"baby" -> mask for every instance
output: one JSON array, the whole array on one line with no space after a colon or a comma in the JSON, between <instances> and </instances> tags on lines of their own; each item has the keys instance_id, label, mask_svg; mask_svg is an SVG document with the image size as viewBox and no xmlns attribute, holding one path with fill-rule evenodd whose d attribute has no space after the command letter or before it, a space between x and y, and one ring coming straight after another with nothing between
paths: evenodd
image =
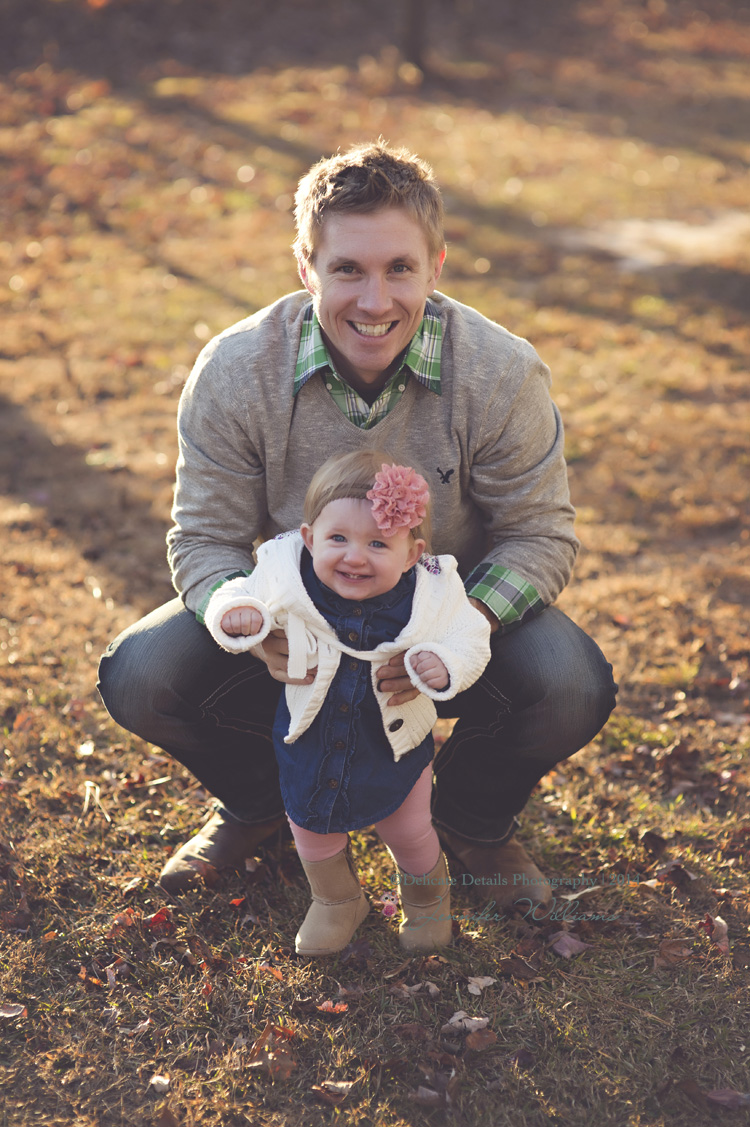
<instances>
[{"instance_id":1,"label":"baby","mask_svg":"<svg viewBox=\"0 0 750 1127\"><path fill-rule=\"evenodd\" d=\"M447 700L470 686L481 674L490 656L488 620L468 602L453 556L425 556L429 525L429 491L426 481L411 468L395 465L387 453L361 450L329 459L314 477L306 494L302 528L262 544L253 575L225 582L211 597L204 621L223 648L239 652L257 647L272 629L285 631L289 649L288 674L299 683L287 684L279 702L273 733L283 800L300 858L311 887L313 902L295 940L298 953L310 955L332 954L344 948L370 909L350 855L348 832L373 825L396 861L402 910L399 941L407 951L429 950L451 941L450 876L430 817L435 700ZM401 653L418 698L400 704L380 690L374 671Z\"/></svg>"}]
</instances>

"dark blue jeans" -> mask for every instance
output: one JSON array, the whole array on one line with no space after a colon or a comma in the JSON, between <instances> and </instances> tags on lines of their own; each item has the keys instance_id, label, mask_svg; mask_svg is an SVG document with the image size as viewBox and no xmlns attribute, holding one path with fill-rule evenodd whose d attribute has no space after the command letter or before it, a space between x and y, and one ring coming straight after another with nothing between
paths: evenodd
<instances>
[{"instance_id":1,"label":"dark blue jeans","mask_svg":"<svg viewBox=\"0 0 750 1127\"><path fill-rule=\"evenodd\" d=\"M557 608L550 608L512 633L492 636L492 657L482 677L470 689L437 706L440 717L458 719L452 734L436 756L433 813L436 824L471 841L498 842L509 838L534 786L552 767L586 745L603 726L615 705L616 691L611 669L595 642ZM264 664L251 656L231 654L222 650L177 598L123 632L108 648L101 661L99 691L113 719L127 730L160 747L188 768L234 817L252 824L283 814L271 734L281 684L271 679Z\"/></svg>"}]
</instances>

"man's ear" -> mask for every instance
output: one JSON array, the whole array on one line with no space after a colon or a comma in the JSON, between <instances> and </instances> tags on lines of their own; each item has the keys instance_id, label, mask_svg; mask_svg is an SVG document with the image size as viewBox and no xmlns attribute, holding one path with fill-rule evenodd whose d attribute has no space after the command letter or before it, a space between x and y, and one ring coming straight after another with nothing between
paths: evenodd
<instances>
[{"instance_id":1,"label":"man's ear","mask_svg":"<svg viewBox=\"0 0 750 1127\"><path fill-rule=\"evenodd\" d=\"M410 548L407 556L407 560L404 569L405 572L415 565L425 550L426 544L425 539L412 539Z\"/></svg>"},{"instance_id":2,"label":"man's ear","mask_svg":"<svg viewBox=\"0 0 750 1127\"><path fill-rule=\"evenodd\" d=\"M433 276L432 280L434 289L441 274L447 252L445 248L444 248L437 257L435 261Z\"/></svg>"},{"instance_id":3,"label":"man's ear","mask_svg":"<svg viewBox=\"0 0 750 1127\"><path fill-rule=\"evenodd\" d=\"M312 265L299 255L297 257L297 266L299 275L304 287L310 294L314 296L316 291L312 279Z\"/></svg>"},{"instance_id":4,"label":"man's ear","mask_svg":"<svg viewBox=\"0 0 750 1127\"><path fill-rule=\"evenodd\" d=\"M313 531L311 526L307 523L303 523L300 528L300 532L305 546L309 552L312 552L313 542Z\"/></svg>"}]
</instances>

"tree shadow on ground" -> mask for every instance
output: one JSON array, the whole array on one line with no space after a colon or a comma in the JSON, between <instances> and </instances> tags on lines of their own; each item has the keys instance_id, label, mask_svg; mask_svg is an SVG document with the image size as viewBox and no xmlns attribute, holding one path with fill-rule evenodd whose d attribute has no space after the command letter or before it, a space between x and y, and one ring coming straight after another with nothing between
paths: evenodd
<instances>
[{"instance_id":1,"label":"tree shadow on ground","mask_svg":"<svg viewBox=\"0 0 750 1127\"><path fill-rule=\"evenodd\" d=\"M83 558L94 563L98 574L113 577L120 601L150 607L164 601L174 594L170 587L164 547L167 524L153 513L149 483L123 466L93 466L86 463L87 450L69 443L54 441L19 405L0 396L0 493L18 503L9 519L11 527L46 537L54 529L55 540L72 545Z\"/></svg>"}]
</instances>

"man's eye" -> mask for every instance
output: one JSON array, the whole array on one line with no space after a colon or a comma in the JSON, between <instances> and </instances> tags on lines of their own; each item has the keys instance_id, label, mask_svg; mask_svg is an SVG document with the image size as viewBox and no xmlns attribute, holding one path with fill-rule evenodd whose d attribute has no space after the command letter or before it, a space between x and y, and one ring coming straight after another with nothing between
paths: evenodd
<instances>
[{"instance_id":1,"label":"man's eye","mask_svg":"<svg viewBox=\"0 0 750 1127\"><path fill-rule=\"evenodd\" d=\"M408 272L409 268L406 264L402 263L394 264L393 271L399 273L404 273Z\"/></svg>"},{"instance_id":2,"label":"man's eye","mask_svg":"<svg viewBox=\"0 0 750 1127\"><path fill-rule=\"evenodd\" d=\"M339 272L346 274L353 274L355 271L355 267L350 264L343 264L338 268Z\"/></svg>"}]
</instances>

